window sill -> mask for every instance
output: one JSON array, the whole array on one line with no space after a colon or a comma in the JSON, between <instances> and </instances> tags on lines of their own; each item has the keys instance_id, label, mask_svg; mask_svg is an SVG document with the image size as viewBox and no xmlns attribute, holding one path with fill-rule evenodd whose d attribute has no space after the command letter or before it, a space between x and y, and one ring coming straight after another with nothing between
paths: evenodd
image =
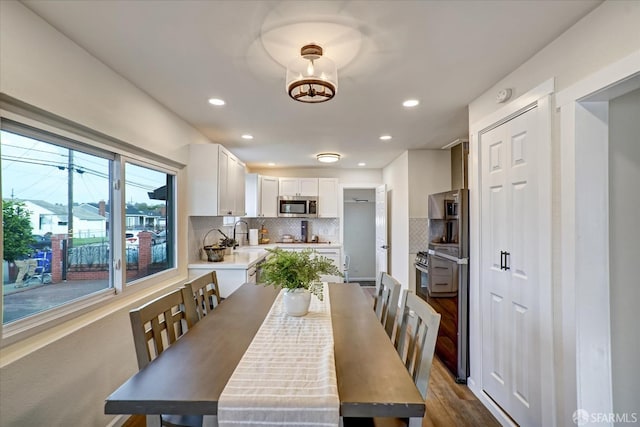
<instances>
[{"instance_id":1,"label":"window sill","mask_svg":"<svg viewBox=\"0 0 640 427\"><path fill-rule=\"evenodd\" d=\"M114 289L106 289L100 292L33 316L2 326L2 338L0 344L2 351L0 355L0 368L5 366L23 357L92 323L123 309L127 309L133 305L140 304L160 295L164 292L182 285L187 279L186 274L180 275L174 269L171 274L164 274L151 280L140 282L123 293L116 294Z\"/></svg>"}]
</instances>

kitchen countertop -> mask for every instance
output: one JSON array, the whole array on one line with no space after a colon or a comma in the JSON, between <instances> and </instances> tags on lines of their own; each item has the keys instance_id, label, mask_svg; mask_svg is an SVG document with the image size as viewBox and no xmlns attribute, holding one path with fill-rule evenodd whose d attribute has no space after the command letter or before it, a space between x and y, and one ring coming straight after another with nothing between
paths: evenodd
<instances>
[{"instance_id":1,"label":"kitchen countertop","mask_svg":"<svg viewBox=\"0 0 640 427\"><path fill-rule=\"evenodd\" d=\"M265 258L268 253L266 249L272 249L277 247L288 248L302 248L325 249L338 249L342 246L337 243L276 243L272 244L253 246L243 246L233 250L231 255L224 255L224 261L218 262L211 262L199 260L188 264L188 269L204 269L227 270L246 270L254 266L256 263Z\"/></svg>"}]
</instances>

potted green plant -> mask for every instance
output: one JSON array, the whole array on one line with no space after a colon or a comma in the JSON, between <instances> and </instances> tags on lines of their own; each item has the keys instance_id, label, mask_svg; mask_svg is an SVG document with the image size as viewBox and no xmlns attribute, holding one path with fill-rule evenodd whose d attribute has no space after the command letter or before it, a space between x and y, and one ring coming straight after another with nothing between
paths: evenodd
<instances>
[{"instance_id":1,"label":"potted green plant","mask_svg":"<svg viewBox=\"0 0 640 427\"><path fill-rule=\"evenodd\" d=\"M320 275L325 274L343 276L337 267L327 257L317 256L312 249L306 249L302 251L286 251L279 248L266 250L270 253L262 266L261 276L263 284L285 289L283 297L285 312L293 316L303 316L307 314L312 293L320 300L323 300L323 288L320 279Z\"/></svg>"}]
</instances>

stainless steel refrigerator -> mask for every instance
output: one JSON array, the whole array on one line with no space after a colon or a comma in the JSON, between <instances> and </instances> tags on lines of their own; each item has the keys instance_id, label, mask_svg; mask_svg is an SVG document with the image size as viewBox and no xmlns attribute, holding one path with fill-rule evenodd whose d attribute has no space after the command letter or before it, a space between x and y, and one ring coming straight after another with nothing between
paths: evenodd
<instances>
[{"instance_id":1,"label":"stainless steel refrigerator","mask_svg":"<svg viewBox=\"0 0 640 427\"><path fill-rule=\"evenodd\" d=\"M429 195L429 242L426 260L426 292L422 292L422 297L442 315L435 352L460 383L465 383L469 374L468 339L469 255L469 192L466 188Z\"/></svg>"}]
</instances>

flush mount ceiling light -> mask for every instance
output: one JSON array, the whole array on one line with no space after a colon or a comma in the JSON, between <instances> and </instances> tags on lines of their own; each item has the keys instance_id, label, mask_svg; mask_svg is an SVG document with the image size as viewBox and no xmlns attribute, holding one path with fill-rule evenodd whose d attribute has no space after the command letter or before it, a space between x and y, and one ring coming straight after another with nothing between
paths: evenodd
<instances>
[{"instance_id":1,"label":"flush mount ceiling light","mask_svg":"<svg viewBox=\"0 0 640 427\"><path fill-rule=\"evenodd\" d=\"M410 99L405 101L404 101L402 105L409 108L419 105L419 100L414 99Z\"/></svg>"},{"instance_id":2,"label":"flush mount ceiling light","mask_svg":"<svg viewBox=\"0 0 640 427\"><path fill-rule=\"evenodd\" d=\"M208 102L213 105L216 106L221 106L225 105L225 101L221 99L215 98L211 98Z\"/></svg>"},{"instance_id":3,"label":"flush mount ceiling light","mask_svg":"<svg viewBox=\"0 0 640 427\"><path fill-rule=\"evenodd\" d=\"M340 154L334 153L321 153L316 156L318 161L324 163L333 163L339 161L341 157Z\"/></svg>"},{"instance_id":4,"label":"flush mount ceiling light","mask_svg":"<svg viewBox=\"0 0 640 427\"><path fill-rule=\"evenodd\" d=\"M329 59L323 56L323 49L319 46L315 44L307 44L300 49L301 57L291 62L287 68L286 75L286 88L287 92L291 98L297 101L308 103L318 103L327 101L333 98L336 94L338 85L337 80L337 69L335 63Z\"/></svg>"}]
</instances>

